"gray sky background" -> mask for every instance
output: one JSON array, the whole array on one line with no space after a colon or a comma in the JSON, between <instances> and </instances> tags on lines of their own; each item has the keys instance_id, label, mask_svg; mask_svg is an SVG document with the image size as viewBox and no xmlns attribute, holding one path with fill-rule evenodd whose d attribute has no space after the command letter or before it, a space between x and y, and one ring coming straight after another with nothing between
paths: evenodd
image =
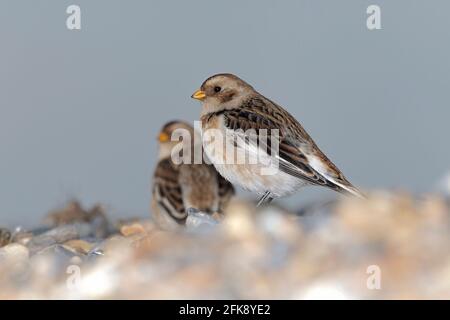
<instances>
[{"instance_id":1,"label":"gray sky background","mask_svg":"<svg viewBox=\"0 0 450 320\"><path fill-rule=\"evenodd\" d=\"M450 1L313 0L305 1L121 1L1 0L0 6L0 225L22 224L27 226L38 222L48 210L59 206L72 197L79 198L88 205L98 202L107 204L115 216L147 216L150 199L150 180L155 164L157 132L165 121L175 119L196 120L201 107L189 97L207 76L220 72L232 72L244 78L259 91L287 108L304 126L320 146L354 184L367 188L394 188L422 192L432 189L436 183L450 168L449 128L450 58ZM333 192L314 188L278 202L294 207L318 197L333 197ZM82 31L69 31L66 27L66 7L71 4L81 5ZM381 5L382 30L370 31L366 28L366 7L371 4Z\"/></svg>"}]
</instances>

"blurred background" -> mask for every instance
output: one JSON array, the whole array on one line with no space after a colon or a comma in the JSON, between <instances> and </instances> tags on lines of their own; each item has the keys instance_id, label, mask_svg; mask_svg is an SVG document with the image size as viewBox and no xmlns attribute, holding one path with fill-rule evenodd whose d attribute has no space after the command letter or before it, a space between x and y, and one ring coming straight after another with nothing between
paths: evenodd
<instances>
[{"instance_id":1,"label":"blurred background","mask_svg":"<svg viewBox=\"0 0 450 320\"><path fill-rule=\"evenodd\" d=\"M28 226L38 223L48 211L75 197L88 205L98 202L106 204L115 216L147 216L149 210L151 177L156 163L156 135L163 123L173 119L196 120L201 106L189 97L207 76L220 72L234 73L251 83L257 90L285 107L300 121L322 149L354 184L365 189L402 189L418 193L432 191L450 168L450 150L447 139L450 135L448 95L450 87L449 2L409 0L285 1L281 3L268 0L236 1L115 1L111 0L43 1L3 0L0 4L0 225L11 226L17 224ZM311 188L278 202L292 208L315 199L330 198L337 196L326 189ZM66 26L66 9L71 3L81 6L81 30L69 31ZM382 30L369 31L366 26L366 8L372 4L380 5Z\"/></svg>"}]
</instances>

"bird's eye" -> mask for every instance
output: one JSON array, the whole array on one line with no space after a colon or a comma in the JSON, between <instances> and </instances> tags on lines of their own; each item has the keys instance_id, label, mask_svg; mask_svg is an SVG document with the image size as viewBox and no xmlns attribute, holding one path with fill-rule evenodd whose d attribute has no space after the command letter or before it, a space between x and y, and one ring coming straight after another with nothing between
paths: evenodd
<instances>
[{"instance_id":1,"label":"bird's eye","mask_svg":"<svg viewBox=\"0 0 450 320\"><path fill-rule=\"evenodd\" d=\"M221 91L221 87L217 86L215 88L214 86L214 91L217 93Z\"/></svg>"}]
</instances>

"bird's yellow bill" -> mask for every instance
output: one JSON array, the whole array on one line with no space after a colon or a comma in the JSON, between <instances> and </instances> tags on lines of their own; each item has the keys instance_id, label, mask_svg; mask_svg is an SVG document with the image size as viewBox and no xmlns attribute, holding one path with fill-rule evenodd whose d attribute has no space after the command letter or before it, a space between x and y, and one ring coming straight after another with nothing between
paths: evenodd
<instances>
[{"instance_id":1,"label":"bird's yellow bill","mask_svg":"<svg viewBox=\"0 0 450 320\"><path fill-rule=\"evenodd\" d=\"M160 133L159 136L159 142L166 142L170 140L170 138L168 134L164 133Z\"/></svg>"},{"instance_id":2,"label":"bird's yellow bill","mask_svg":"<svg viewBox=\"0 0 450 320\"><path fill-rule=\"evenodd\" d=\"M206 96L205 92L201 90L197 90L197 91L193 93L191 97L198 100L202 101Z\"/></svg>"}]
</instances>

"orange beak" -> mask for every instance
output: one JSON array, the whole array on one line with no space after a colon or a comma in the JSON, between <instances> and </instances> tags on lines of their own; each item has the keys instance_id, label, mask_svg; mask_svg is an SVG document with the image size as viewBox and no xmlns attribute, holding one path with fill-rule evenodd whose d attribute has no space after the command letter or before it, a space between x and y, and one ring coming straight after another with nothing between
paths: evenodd
<instances>
[{"instance_id":1,"label":"orange beak","mask_svg":"<svg viewBox=\"0 0 450 320\"><path fill-rule=\"evenodd\" d=\"M201 101L205 99L206 96L205 92L199 89L200 90L195 91L192 95L191 98L196 99Z\"/></svg>"},{"instance_id":2,"label":"orange beak","mask_svg":"<svg viewBox=\"0 0 450 320\"><path fill-rule=\"evenodd\" d=\"M169 135L163 132L161 133L160 133L158 138L159 142L166 142L170 140L170 139Z\"/></svg>"}]
</instances>

